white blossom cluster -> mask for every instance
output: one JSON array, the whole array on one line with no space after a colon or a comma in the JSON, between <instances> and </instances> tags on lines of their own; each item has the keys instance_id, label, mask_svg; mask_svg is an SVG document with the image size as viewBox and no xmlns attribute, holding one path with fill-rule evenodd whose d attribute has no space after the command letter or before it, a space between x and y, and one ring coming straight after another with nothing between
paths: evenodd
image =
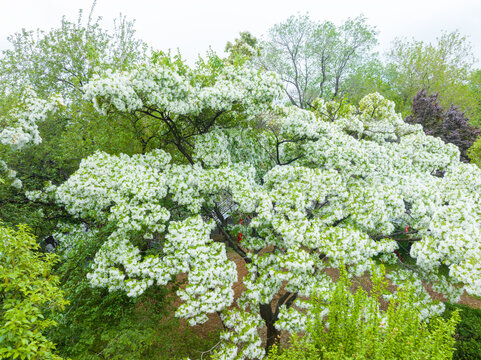
<instances>
[{"instance_id":1,"label":"white blossom cluster","mask_svg":"<svg viewBox=\"0 0 481 360\"><path fill-rule=\"evenodd\" d=\"M278 77L272 73L259 72L254 69L247 67L226 66L219 74L212 70L204 68L181 72L168 66L148 63L128 72L109 72L102 76L96 75L93 79L85 88L85 98L93 101L98 111L105 112L108 108L113 107L120 111L132 112L147 107L154 107L165 113L181 115L198 115L205 111L228 111L240 108L247 114L254 115L265 109L265 104L269 104L280 95L282 90ZM205 83L198 81L198 77L206 79Z\"/></svg>"},{"instance_id":2,"label":"white blossom cluster","mask_svg":"<svg viewBox=\"0 0 481 360\"><path fill-rule=\"evenodd\" d=\"M38 129L38 123L45 120L49 113L55 112L63 103L61 96L56 94L45 100L38 98L35 92L28 87L22 97L20 106L16 107L8 113L0 115L0 121L9 125L0 130L0 144L8 145L15 149L20 149L29 143L38 144L42 141Z\"/></svg>"},{"instance_id":3,"label":"white blossom cluster","mask_svg":"<svg viewBox=\"0 0 481 360\"><path fill-rule=\"evenodd\" d=\"M232 285L237 279L237 271L234 263L228 261L224 245L217 243L213 243L209 236L212 229L212 223L205 223L199 215L180 222L171 222L169 228L163 248L164 257L155 256L141 257L139 249L132 245L128 239L120 237L118 233L113 233L95 257L89 278L93 286L107 287L111 290L125 290L129 296L137 296L143 293L147 287L154 284L165 285L178 273L188 273L188 283L186 287L178 291L179 298L185 302L177 310L176 315L189 319L191 325L207 321L207 314L222 310L233 302L234 294Z\"/></svg>"},{"instance_id":4,"label":"white blossom cluster","mask_svg":"<svg viewBox=\"0 0 481 360\"><path fill-rule=\"evenodd\" d=\"M36 202L48 203L51 201L55 201L55 196L57 188L57 186L48 181L42 190L34 190L26 191L25 194L27 198L31 201Z\"/></svg>"},{"instance_id":5,"label":"white blossom cluster","mask_svg":"<svg viewBox=\"0 0 481 360\"><path fill-rule=\"evenodd\" d=\"M291 333L298 333L306 330L308 320L308 316L305 312L301 312L296 309L292 307L288 308L286 306L282 306L279 313L279 318L275 325L278 330L283 330L287 331ZM322 314L327 316L328 311Z\"/></svg>"},{"instance_id":6,"label":"white blossom cluster","mask_svg":"<svg viewBox=\"0 0 481 360\"><path fill-rule=\"evenodd\" d=\"M57 188L55 195L57 202L63 205L72 215L115 224L116 228L95 258L89 278L93 285L107 287L111 290L126 290L129 296L138 296L153 284L166 285L177 273L188 273L188 286L177 293L185 303L176 311L179 316L189 318L191 324L206 321L209 313L221 310L233 301L232 283L238 279L235 265L227 259L224 245L212 242L209 237L213 224L206 224L200 216L179 222L171 222L162 247L163 256L142 258L139 250L129 239L139 232L146 238L165 233L165 223L170 219L170 213L163 205L168 189L174 194L173 198L181 204L187 204L190 200L177 185L181 184L174 174L180 174L185 177L190 176L198 181L196 193L199 197L202 192L209 192L221 187L234 188L237 192L241 187L232 185L229 181L244 181L235 173L227 173L218 169L204 171L200 168L195 172L182 166L169 165L170 156L160 149L146 155L114 156L99 152L82 161L79 169L68 181ZM69 234L71 242L77 240L78 232L73 231ZM63 243L69 242L63 234Z\"/></svg>"},{"instance_id":7,"label":"white blossom cluster","mask_svg":"<svg viewBox=\"0 0 481 360\"><path fill-rule=\"evenodd\" d=\"M5 161L1 160L0 161L0 173L2 177L5 182L11 184L9 185L19 190L21 189L23 185L21 180L20 179L16 177L18 173L14 170L9 168Z\"/></svg>"},{"instance_id":8,"label":"white blossom cluster","mask_svg":"<svg viewBox=\"0 0 481 360\"><path fill-rule=\"evenodd\" d=\"M395 112L393 104L378 94L369 95L344 118L331 122L300 109L279 107L268 115L264 112L279 92L276 78L267 73L258 73L250 69L227 66L216 73L205 68L179 72L174 67L147 64L130 72L106 74L87 85L86 92L100 110L112 108L128 112L151 108L167 113L182 126L182 117L232 110L230 127L217 124L208 131L191 139L193 164L172 163L170 155L160 149L144 155L113 156L99 152L81 162L80 169L54 192L56 200L75 216L114 225L115 229L94 259L90 280L93 285L123 290L135 297L153 284L164 285L178 273L188 273L188 285L178 293L184 302L176 313L194 324L205 321L209 313L220 312L227 328L220 358L263 358L258 331L263 325L259 313L259 304L270 304L283 290L306 298L316 293L328 296L331 282L323 270L327 267L347 266L351 272L360 275L378 258L393 261L399 233L414 242L411 253L417 262L416 272L435 284L435 288L454 299L464 290L481 296L481 248L479 240L481 220L481 171L476 167L459 163L459 152L454 146L425 135L420 127L405 124ZM225 244L213 242L210 236L216 225L223 227L240 244L229 243L237 252L246 254L248 274L244 279L245 290L239 299L235 310L226 310L234 301L232 286L237 279L235 264L227 258ZM419 286L418 305L425 317L443 310L441 305L431 303L419 279L413 278L414 271L392 273L395 283L410 282ZM294 331L302 328L309 309L284 308L280 309L277 328ZM140 237L147 239L156 238L161 244L159 255L144 256L133 242ZM220 216L213 216L217 205L226 201L233 203L233 220L242 222L225 226ZM240 107L244 115L267 116L265 123L236 121ZM183 219L173 219L170 205L183 208ZM449 266L449 278L438 275L442 266Z\"/></svg>"},{"instance_id":9,"label":"white blossom cluster","mask_svg":"<svg viewBox=\"0 0 481 360\"><path fill-rule=\"evenodd\" d=\"M119 230L123 233L143 230L146 235L164 230L164 224L170 217L169 211L162 205L163 199L167 193L166 176L159 169L165 168L170 161L170 155L161 150L157 150L149 154L129 156L122 154L118 156L111 156L105 153L99 152L82 161L79 170L65 183L57 188L55 195L57 202L65 207L72 215L116 223Z\"/></svg>"},{"instance_id":10,"label":"white blossom cluster","mask_svg":"<svg viewBox=\"0 0 481 360\"><path fill-rule=\"evenodd\" d=\"M253 314L249 312L238 309L226 310L221 316L225 326L231 331L224 331L221 335L221 339L224 340L219 350L214 357L216 359L228 360L241 359L260 359L264 358L265 354L264 350L261 346L262 342L258 332L258 328L262 327L263 323L261 317L257 314Z\"/></svg>"},{"instance_id":11,"label":"white blossom cluster","mask_svg":"<svg viewBox=\"0 0 481 360\"><path fill-rule=\"evenodd\" d=\"M68 258L71 252L85 244L86 245L90 243L98 234L98 230L93 229L89 229L85 224L78 225L74 225L65 223L58 223L56 231L52 235L55 240L57 244L55 251L60 254L64 258Z\"/></svg>"},{"instance_id":12,"label":"white blossom cluster","mask_svg":"<svg viewBox=\"0 0 481 360\"><path fill-rule=\"evenodd\" d=\"M55 112L63 105L63 101L60 95L56 94L52 95L49 99L45 100L38 98L35 92L31 88L27 88L19 100L19 105L4 113L0 114L0 121L4 126L0 131L0 143L9 147L14 150L18 150L31 143L36 145L42 142L38 128L38 123L44 121L48 115ZM19 191L23 185L22 181L16 177L16 171L9 168L3 160L0 160L0 172L7 175L2 174L3 180Z\"/></svg>"}]
</instances>

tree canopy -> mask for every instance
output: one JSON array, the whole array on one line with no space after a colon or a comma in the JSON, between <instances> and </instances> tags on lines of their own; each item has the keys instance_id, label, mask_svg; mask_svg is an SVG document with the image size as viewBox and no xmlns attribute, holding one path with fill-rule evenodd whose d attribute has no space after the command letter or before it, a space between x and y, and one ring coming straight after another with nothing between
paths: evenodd
<instances>
[{"instance_id":1,"label":"tree canopy","mask_svg":"<svg viewBox=\"0 0 481 360\"><path fill-rule=\"evenodd\" d=\"M77 24L63 19L60 27L46 32L23 32L10 38L14 49L5 52L0 60L0 177L4 186L0 186L0 216L8 223L29 222L42 237L40 243L53 240L62 263L57 269L75 309L60 318L61 328L55 335L65 348L77 340L77 350L97 352L101 342L110 344L109 355L124 346L135 348L115 355L150 353L135 345L137 337L153 345L154 316L147 324L138 323L136 314L119 322L118 314L89 334L90 323L105 320L102 306L109 306L110 313L136 308L136 301L154 293L145 309L157 308L172 288L182 301L175 314L192 325L204 323L211 316L218 316L224 326L214 359L264 358L283 330L293 333L306 330L309 318L316 312L324 314L335 310L334 283L328 274L332 269L345 268L349 278L369 273L379 278L381 264L389 264L388 278L400 289L400 296L410 293L410 306L420 315L410 323L416 324L444 311L444 304L432 301L426 287L444 294L449 301L457 301L463 292L481 296L481 169L467 162L466 153L477 162L481 149L479 140L467 151L478 131L468 126L468 119L452 105L447 112L437 102L478 93L476 72L468 85L469 62L462 55L467 43L458 33L442 35L438 48L420 43L395 45L390 64L384 64L372 56L376 32L361 15L338 26L299 15L274 26L261 44L247 31L226 47L230 57L224 59L211 52L191 66L178 55L153 50L147 55L145 44L134 37L133 24L122 17L112 33L105 30L90 15L85 24L81 13ZM51 273L54 257L41 255L28 232L2 229L5 240L0 255L19 268L1 268L19 278L18 269L27 269L36 282ZM421 92L414 100L413 115L404 121L392 102L378 93L390 94L403 111L410 91L424 84L442 92L439 96ZM45 288L61 308L64 303L55 277L48 277ZM10 245L23 241L17 250L29 264L11 258ZM47 319L35 336L43 342L46 328L54 323ZM42 316L44 297L33 307L37 321ZM123 324L122 341L116 342L115 324ZM318 298L320 306L314 310L307 298ZM247 276L238 279L239 266L246 266ZM234 292L234 282L242 280L240 295ZM428 82L409 82L415 73ZM79 334L59 335L64 328ZM177 280L186 277L185 283L177 290ZM43 349L48 352L54 347L48 341ZM79 313L92 307L87 316ZM421 68L424 61L433 68Z\"/></svg>"},{"instance_id":2,"label":"tree canopy","mask_svg":"<svg viewBox=\"0 0 481 360\"><path fill-rule=\"evenodd\" d=\"M401 268L388 274L395 284L414 283L418 288L416 305L423 317L442 312L442 304L432 303L421 281L427 282L451 299L457 299L465 289L470 294L481 294L481 248L478 240L481 197L480 171L476 166L460 162L457 147L425 134L420 125L409 125L395 112L393 103L377 94L368 95L336 121L302 109L277 105L283 84L275 74L256 70L245 65L230 65L213 55L191 68L179 59L158 53L151 61L126 71L108 71L95 76L85 87L85 93L99 112L142 117L152 124L152 135L160 144L155 150L135 155L111 155L100 151L82 161L78 170L62 185L49 187L47 192L29 192L30 199L52 199L90 228L82 236L95 236L95 230L109 226L110 235L95 256L89 278L92 285L127 292L129 296L137 296L153 285L166 285L180 273L188 273L188 285L177 292L183 301L176 314L194 324L205 322L208 314L218 312L224 324L223 344L217 355L220 359L264 357L259 330L267 325L267 349L273 344L280 330L297 331L305 327L307 306L303 299L314 294L329 299L332 282L324 269L346 265L350 274L362 274L378 262L398 262ZM234 252L247 263L248 275L243 279L245 290L235 302L232 285L237 279L236 266L228 251ZM410 253L416 264L408 265L398 260L395 251L402 242L412 243ZM64 235L65 246L74 246L77 231L72 239ZM212 237L213 232L221 232L221 237ZM323 101L316 106L322 111Z\"/></svg>"},{"instance_id":3,"label":"tree canopy","mask_svg":"<svg viewBox=\"0 0 481 360\"><path fill-rule=\"evenodd\" d=\"M469 89L469 82L473 68L474 58L471 45L466 37L462 35L457 31L449 33L444 31L434 44L415 40L409 41L402 39L395 39L389 55L389 62L396 68L394 81L396 90L400 96L401 106L400 110L405 110L411 107L412 99L418 91L425 89L430 93L439 93L439 101L444 108L448 108L453 103L463 110L473 114L476 103Z\"/></svg>"},{"instance_id":4,"label":"tree canopy","mask_svg":"<svg viewBox=\"0 0 481 360\"><path fill-rule=\"evenodd\" d=\"M349 19L343 24L338 26L328 21L321 23L310 19L308 15L290 16L286 21L280 23L271 28L266 39L262 44L262 54L261 63L266 69L280 74L283 81L285 91L291 103L301 108L308 108L317 97L329 100L342 97L345 90L345 79L352 71L364 61L377 41L375 28L368 25L365 18L361 16L353 19Z\"/></svg>"}]
</instances>

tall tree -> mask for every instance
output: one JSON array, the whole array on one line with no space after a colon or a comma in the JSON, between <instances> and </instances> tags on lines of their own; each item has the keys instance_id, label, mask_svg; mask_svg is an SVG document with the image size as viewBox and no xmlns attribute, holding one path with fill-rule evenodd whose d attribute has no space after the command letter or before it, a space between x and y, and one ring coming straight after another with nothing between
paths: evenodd
<instances>
[{"instance_id":1,"label":"tall tree","mask_svg":"<svg viewBox=\"0 0 481 360\"><path fill-rule=\"evenodd\" d=\"M375 29L367 24L365 18L361 16L354 19L348 19L344 24L337 26L330 22L320 23L310 19L308 15L292 16L285 21L276 25L270 29L266 39L262 44L263 52L261 63L266 69L280 74L285 86L285 91L291 103L301 108L308 108L316 97L332 100L343 96L345 89L344 81L349 74L367 58L372 48L377 42Z\"/></svg>"},{"instance_id":2,"label":"tall tree","mask_svg":"<svg viewBox=\"0 0 481 360\"><path fill-rule=\"evenodd\" d=\"M473 165L459 162L459 149L424 133L420 126L406 124L394 110L394 104L375 93L362 99L357 109L332 122L294 106L284 107L277 105L283 87L275 74L237 65L229 65L215 57L199 62L194 69L177 60L159 54L150 62L131 70L106 73L87 85L85 91L100 112L142 115L156 122L160 148L144 154L114 156L101 151L83 160L78 170L62 186L49 186L47 193L32 193L30 197L49 196L73 216L106 233L106 238L91 263L90 283L95 286L124 291L130 296L137 297L151 286L168 284L180 273L187 273L188 284L177 292L183 302L175 313L193 324L206 322L209 314L219 314L225 327L217 357L223 359L264 358L260 333L261 329L267 328L266 351L275 343L281 330L294 332L304 329L309 311L303 299L316 293L329 303L332 281L324 270L329 267L347 266L353 276L375 268L377 260L399 264L389 275L395 284L409 283L417 288L415 305L423 318L442 311L444 305L431 302L423 284L430 283L453 302L464 290L481 296L481 251L478 225L481 212L480 170ZM235 306L233 285L237 280L236 260L247 267L243 290ZM411 243L412 265L401 262L395 254L399 243ZM75 244L76 232L71 239L64 233L66 244Z\"/></svg>"},{"instance_id":3,"label":"tall tree","mask_svg":"<svg viewBox=\"0 0 481 360\"><path fill-rule=\"evenodd\" d=\"M438 94L428 94L427 90L421 89L413 99L412 114L406 118L406 122L414 124L421 124L426 134L441 138L444 142L456 145L460 151L461 161L469 163L468 150L476 140L480 133L479 129L472 127L469 123L469 119L456 106L451 105L448 110L444 110L438 102Z\"/></svg>"},{"instance_id":4,"label":"tall tree","mask_svg":"<svg viewBox=\"0 0 481 360\"><path fill-rule=\"evenodd\" d=\"M4 221L16 223L23 222L31 224L34 229L39 230L33 223L37 209L29 210L32 206L23 195L23 191L42 187L47 180L56 183L64 181L78 166L81 159L99 149L110 152L134 153L148 146L148 125L141 120L126 116L119 118L97 114L91 102L85 101L83 86L89 82L96 72L111 69L126 69L145 58L145 43L135 38L133 23L122 17L116 21L113 32L105 30L98 19L93 18L94 7L86 20L81 10L77 22L62 19L60 26L47 31L23 31L10 37L11 47L2 53L0 60L0 82L2 90L1 108L2 136L15 135L18 143L33 137L29 143L36 146L17 146L14 150L10 147L5 150L3 159L19 180L14 185L23 185L23 189L3 187L0 191L0 216ZM44 99L62 99L61 111L40 113L38 108L31 120L19 120L19 115L34 104L38 107ZM11 119L17 119L13 128ZM25 101L26 96L31 100Z\"/></svg>"},{"instance_id":5,"label":"tall tree","mask_svg":"<svg viewBox=\"0 0 481 360\"><path fill-rule=\"evenodd\" d=\"M430 93L439 93L439 100L442 107L446 108L454 104L470 114L476 104L470 93L468 84L474 61L471 45L466 37L456 31L449 33L445 32L438 38L434 44L415 40L409 41L398 39L394 40L389 56L389 61L396 70L395 87L401 102L402 111L411 109L413 98L419 90L425 89Z\"/></svg>"}]
</instances>

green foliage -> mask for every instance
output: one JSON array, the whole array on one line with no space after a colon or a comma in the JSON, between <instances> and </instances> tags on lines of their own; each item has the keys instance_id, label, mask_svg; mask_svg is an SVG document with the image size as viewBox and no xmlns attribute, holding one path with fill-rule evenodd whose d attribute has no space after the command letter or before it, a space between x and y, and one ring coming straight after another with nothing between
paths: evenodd
<instances>
[{"instance_id":1,"label":"green foliage","mask_svg":"<svg viewBox=\"0 0 481 360\"><path fill-rule=\"evenodd\" d=\"M460 316L460 321L457 327L455 336L456 342L455 346L456 350L453 357L454 360L476 360L481 359L481 309L475 309L462 305L448 303L446 306L446 310L443 316L447 319L455 312L459 312Z\"/></svg>"},{"instance_id":2,"label":"green foliage","mask_svg":"<svg viewBox=\"0 0 481 360\"><path fill-rule=\"evenodd\" d=\"M171 295L176 288L154 287L138 298L130 298L123 292L115 292L109 293L106 289L92 288L86 276L90 269L90 260L100 247L111 229L107 227L94 236L79 237L73 247L60 249L63 261L59 265L56 271L61 276L62 288L71 304L64 313L53 314L59 325L48 334L57 343L58 350L63 356L78 360L125 359L139 360L146 359L169 359L198 356L200 349L208 349L218 334L213 334L205 340L196 335L191 329L182 327L180 321L172 316Z\"/></svg>"},{"instance_id":3,"label":"green foliage","mask_svg":"<svg viewBox=\"0 0 481 360\"><path fill-rule=\"evenodd\" d=\"M229 55L227 60L231 63L241 63L250 59L257 57L261 55L262 48L261 48L257 38L253 36L250 32L246 31L244 32L240 32L239 37L234 40L234 43L228 42L225 47L225 50Z\"/></svg>"},{"instance_id":4,"label":"green foliage","mask_svg":"<svg viewBox=\"0 0 481 360\"><path fill-rule=\"evenodd\" d=\"M45 330L57 324L52 319L44 316L44 312L47 307L52 311L62 310L67 303L62 292L58 286L58 278L52 274L52 268L56 261L56 256L51 254L43 254L38 252L39 247L34 239L25 226L19 226L17 230L4 227L0 227L0 303L0 358L41 359L60 359L60 357L53 354L54 344L45 337Z\"/></svg>"},{"instance_id":5,"label":"green foliage","mask_svg":"<svg viewBox=\"0 0 481 360\"><path fill-rule=\"evenodd\" d=\"M455 104L470 115L476 104L468 84L474 60L472 53L471 45L466 37L456 31L451 33L443 32L435 44L412 40L411 42L400 39L394 41L389 58L391 68L395 70L393 81L397 95L397 105L399 110L404 113L408 112L412 104L412 99L418 90L425 89L431 93L439 93L439 99L443 108L448 108L451 104Z\"/></svg>"},{"instance_id":6,"label":"green foliage","mask_svg":"<svg viewBox=\"0 0 481 360\"><path fill-rule=\"evenodd\" d=\"M436 360L451 359L454 349L454 341L453 336L460 315L454 311L449 319L433 318L428 323L420 320L419 313L410 304L415 301L413 289L399 290L391 297L386 311L380 311L381 295L387 295L387 283L384 277L384 270L373 274L373 288L369 295L359 287L353 295L346 271L342 269L340 279L337 283L329 303L324 303L322 299L317 298L313 300L313 316L309 321L307 335L301 338L294 337L290 348L281 351L275 347L269 358L278 360L297 359L410 359Z\"/></svg>"},{"instance_id":7,"label":"green foliage","mask_svg":"<svg viewBox=\"0 0 481 360\"><path fill-rule=\"evenodd\" d=\"M374 56L371 60L357 67L351 72L346 80L346 89L345 96L350 103L356 105L365 96L371 93L378 92L384 97L394 101L396 105L396 112L400 112L404 116L408 113L404 107L401 95L396 90L397 86L396 82L397 74L396 68L390 64L385 64Z\"/></svg>"},{"instance_id":8,"label":"green foliage","mask_svg":"<svg viewBox=\"0 0 481 360\"><path fill-rule=\"evenodd\" d=\"M475 103L474 108L471 112L471 124L476 127L481 128L481 70L477 69L471 75L469 86L472 97L475 99Z\"/></svg>"},{"instance_id":9,"label":"green foliage","mask_svg":"<svg viewBox=\"0 0 481 360\"><path fill-rule=\"evenodd\" d=\"M475 163L478 167L481 167L481 137L479 137L468 150L468 157L470 158L471 162Z\"/></svg>"},{"instance_id":10,"label":"green foliage","mask_svg":"<svg viewBox=\"0 0 481 360\"><path fill-rule=\"evenodd\" d=\"M59 351L64 355L77 360L126 359L138 360L147 359L174 359L188 356L196 357L201 350L210 348L214 340L219 337L217 333L213 334L205 340L196 335L190 328L183 327L178 319L173 317L164 295L164 290L150 291L134 301L122 293L109 293L105 290L90 289L87 284L79 284L83 288L81 295L85 296L84 300L76 298L72 308L55 333L55 338L58 343Z\"/></svg>"}]
</instances>

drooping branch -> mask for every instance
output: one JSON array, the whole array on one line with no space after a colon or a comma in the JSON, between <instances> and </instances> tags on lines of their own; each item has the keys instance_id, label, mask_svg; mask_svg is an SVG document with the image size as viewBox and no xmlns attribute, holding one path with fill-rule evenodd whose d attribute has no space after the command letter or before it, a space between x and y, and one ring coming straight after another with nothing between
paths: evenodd
<instances>
[{"instance_id":1,"label":"drooping branch","mask_svg":"<svg viewBox=\"0 0 481 360\"><path fill-rule=\"evenodd\" d=\"M303 155L305 154L301 154L294 158L285 162L281 162L280 157L280 145L281 145L285 143L295 143L303 141L307 138L304 136L297 139L289 139L279 140L277 135L273 132L275 137L276 137L276 160L277 164L281 166L288 165L297 160L305 156Z\"/></svg>"},{"instance_id":2,"label":"drooping branch","mask_svg":"<svg viewBox=\"0 0 481 360\"><path fill-rule=\"evenodd\" d=\"M218 228L221 232L227 245L234 250L237 254L241 256L246 263L251 263L252 259L248 257L246 252L241 248L239 246L229 233L225 228L227 225L227 221L224 217L216 204L213 210L218 220L217 224ZM203 208L204 212L213 218L210 212L204 207Z\"/></svg>"},{"instance_id":3,"label":"drooping branch","mask_svg":"<svg viewBox=\"0 0 481 360\"><path fill-rule=\"evenodd\" d=\"M421 237L411 238L410 236L419 232L415 230L413 231L396 232L389 234L383 234L371 236L372 239L376 241L383 239L391 239L400 242L415 242L423 240L423 238Z\"/></svg>"},{"instance_id":4,"label":"drooping branch","mask_svg":"<svg viewBox=\"0 0 481 360\"><path fill-rule=\"evenodd\" d=\"M153 117L157 119L162 121L168 127L174 138L172 142L191 165L195 164L192 157L187 150L184 145L185 139L181 134L176 125L169 116L156 109L146 107L148 111L144 110L140 110L140 112ZM154 113L158 113L160 115L155 115Z\"/></svg>"}]
</instances>

